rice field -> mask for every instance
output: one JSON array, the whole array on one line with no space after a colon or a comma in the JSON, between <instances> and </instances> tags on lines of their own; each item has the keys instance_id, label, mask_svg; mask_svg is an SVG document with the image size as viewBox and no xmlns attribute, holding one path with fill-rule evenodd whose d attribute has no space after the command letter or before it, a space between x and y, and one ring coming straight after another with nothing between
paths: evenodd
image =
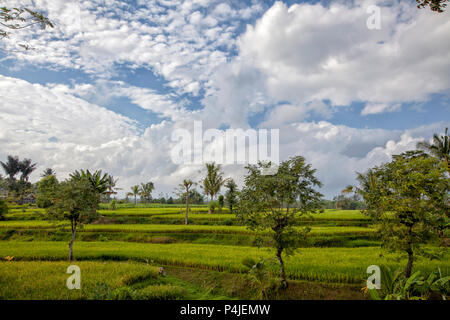
<instances>
[{"instance_id":1,"label":"rice field","mask_svg":"<svg viewBox=\"0 0 450 320\"><path fill-rule=\"evenodd\" d=\"M245 247L187 244L152 244L117 242L83 242L79 241L74 244L75 257L79 260L120 261L133 260L143 262L155 262L164 265L191 267L220 271L240 272L244 270L242 260L249 257L256 259L263 258L271 258L274 254L268 249L260 249L253 247ZM377 247L366 247L364 248L302 248L294 255L286 259L286 269L288 277L292 279L344 283L363 283L366 278L366 267L373 264L398 267L406 261L396 261L396 256L384 253ZM10 242L0 242L0 256L13 256L14 260L51 261L59 261L67 258L67 242ZM429 271L435 270L439 267L445 273L450 272L450 264L447 254L444 259L431 261L419 260L416 264L417 269ZM277 269L275 260L270 269L275 273Z\"/></svg>"},{"instance_id":2,"label":"rice field","mask_svg":"<svg viewBox=\"0 0 450 320\"><path fill-rule=\"evenodd\" d=\"M86 281L82 290L71 291L60 284L67 277L66 273L70 227L66 222L49 221L44 210L31 207L15 208L10 211L6 221L0 221L0 240L0 255L0 279L0 299L147 299L215 298L210 293L195 295L178 286L179 280L175 279L173 283L162 280L155 274L158 266L168 266L215 272L245 275L246 269L242 263L245 258L266 259L269 270L274 277L278 277L279 267L272 250L268 246L259 248L252 245L255 233L244 226L238 224L235 215L227 212L208 214L206 206L192 206L189 216L189 225L184 225L184 211L178 206L162 206L152 205L131 207L127 205L111 211L104 206L98 211L103 218L96 223L84 225L77 229L77 239L74 244L75 263L85 271ZM369 218L358 211L327 210L322 213L298 216L299 228L310 227L310 242L296 251L294 255L285 257L287 277L292 281L298 280L320 283L363 286L367 278L366 269L371 264L403 268L406 262L398 256L381 250L377 237L377 229L370 224ZM417 259L413 269L430 272L440 268L443 273L448 274L450 270L449 257L447 253L439 260ZM131 279L142 279L134 284ZM432 252L437 248L429 247ZM143 278L142 272L148 275Z\"/></svg>"}]
</instances>

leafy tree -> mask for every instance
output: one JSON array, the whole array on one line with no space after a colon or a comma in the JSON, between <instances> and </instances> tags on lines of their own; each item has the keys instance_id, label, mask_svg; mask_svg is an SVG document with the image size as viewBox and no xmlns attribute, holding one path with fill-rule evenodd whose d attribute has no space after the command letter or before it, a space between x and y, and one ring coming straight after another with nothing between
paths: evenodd
<instances>
[{"instance_id":1,"label":"leafy tree","mask_svg":"<svg viewBox=\"0 0 450 320\"><path fill-rule=\"evenodd\" d=\"M53 28L54 26L52 22L46 17L41 13L31 10L27 8L14 8L0 7L0 39L8 38L12 31L23 29L36 25L38 25L42 30L48 27ZM19 46L26 50L32 49L26 44L19 44Z\"/></svg>"},{"instance_id":2,"label":"leafy tree","mask_svg":"<svg viewBox=\"0 0 450 320\"><path fill-rule=\"evenodd\" d=\"M448 194L450 190L446 164L419 151L410 151L394 157L392 161L370 169L364 174L358 173L359 186L356 190L364 199L367 205L365 212L371 216L381 226L380 230L384 247L391 250L407 253L408 260L404 272L406 278L410 278L415 255L426 254L420 246L437 236L448 220L449 210Z\"/></svg>"},{"instance_id":3,"label":"leafy tree","mask_svg":"<svg viewBox=\"0 0 450 320\"><path fill-rule=\"evenodd\" d=\"M4 215L8 213L8 207L6 203L7 202L1 199L0 200L0 220L4 220L5 219Z\"/></svg>"},{"instance_id":4,"label":"leafy tree","mask_svg":"<svg viewBox=\"0 0 450 320\"><path fill-rule=\"evenodd\" d=\"M48 175L40 180L37 185L37 190L36 203L39 208L46 208L50 207L53 203L53 201L57 192L58 186L59 185L58 181L54 175Z\"/></svg>"},{"instance_id":5,"label":"leafy tree","mask_svg":"<svg viewBox=\"0 0 450 320\"><path fill-rule=\"evenodd\" d=\"M44 178L51 175L56 176L56 171L51 168L46 168L41 175L41 178Z\"/></svg>"},{"instance_id":6,"label":"leafy tree","mask_svg":"<svg viewBox=\"0 0 450 320\"><path fill-rule=\"evenodd\" d=\"M225 185L225 186L227 189L226 193L225 194L225 201L227 204L229 208L231 213L233 212L233 208L237 202L237 186L233 179L229 179Z\"/></svg>"},{"instance_id":7,"label":"leafy tree","mask_svg":"<svg viewBox=\"0 0 450 320\"><path fill-rule=\"evenodd\" d=\"M441 13L444 12L445 7L446 9L447 3L445 3L450 1L448 0L416 0L418 9L419 8L423 8L429 6L431 10L437 12Z\"/></svg>"},{"instance_id":8,"label":"leafy tree","mask_svg":"<svg viewBox=\"0 0 450 320\"><path fill-rule=\"evenodd\" d=\"M440 160L444 161L447 165L448 170L450 173L450 138L448 132L448 128L445 129L445 134L440 136L436 132L433 136L433 142L431 143L424 141L417 143L417 148L424 151Z\"/></svg>"},{"instance_id":9,"label":"leafy tree","mask_svg":"<svg viewBox=\"0 0 450 320\"><path fill-rule=\"evenodd\" d=\"M185 190L184 194L186 202L185 223L185 225L188 225L188 219L189 203L189 199L190 191L191 187L195 185L195 184L192 180L188 179L185 179L179 186Z\"/></svg>"},{"instance_id":10,"label":"leafy tree","mask_svg":"<svg viewBox=\"0 0 450 320\"><path fill-rule=\"evenodd\" d=\"M73 261L73 244L75 240L77 227L82 223L89 222L96 218L97 214L95 209L98 201L98 194L91 182L85 177L80 178L72 178L59 184L53 200L53 205L48 210L51 217L60 220L69 220L70 222L72 236L69 245L69 261Z\"/></svg>"},{"instance_id":11,"label":"leafy tree","mask_svg":"<svg viewBox=\"0 0 450 320\"><path fill-rule=\"evenodd\" d=\"M140 193L141 200L146 203L150 202L152 200L152 196L151 194L155 188L153 182L149 182L147 183L141 183L140 191L139 195Z\"/></svg>"},{"instance_id":12,"label":"leafy tree","mask_svg":"<svg viewBox=\"0 0 450 320\"><path fill-rule=\"evenodd\" d=\"M98 170L92 173L88 170L85 171L83 170L73 172L75 173L70 174L70 177L75 180L80 180L87 179L91 184L97 195L97 202L96 207L100 200L102 195L106 193L108 189L109 177L108 173L102 174L102 170Z\"/></svg>"},{"instance_id":13,"label":"leafy tree","mask_svg":"<svg viewBox=\"0 0 450 320\"><path fill-rule=\"evenodd\" d=\"M223 173L221 170L221 164L216 165L213 161L213 163L207 163L206 166L207 171L206 176L203 180L203 187L205 194L210 195L210 201L214 201L214 196L220 192L221 187L225 184L227 180L223 177ZM208 211L211 213L211 210Z\"/></svg>"},{"instance_id":14,"label":"leafy tree","mask_svg":"<svg viewBox=\"0 0 450 320\"><path fill-rule=\"evenodd\" d=\"M300 156L295 156L281 163L277 173L273 175L265 175L261 173L270 168L271 163L260 163L247 166L248 173L245 177L243 189L240 193L236 216L243 223L253 230L263 232L269 231L272 246L276 249L276 257L279 263L281 271L280 275L282 287L287 287L283 254L292 254L309 232L309 228L298 229L294 227L296 218L300 215L315 212L319 209L321 204L320 200L322 196L315 188L321 186L320 182L315 176L315 171L310 164L306 164L305 159Z\"/></svg>"},{"instance_id":15,"label":"leafy tree","mask_svg":"<svg viewBox=\"0 0 450 320\"><path fill-rule=\"evenodd\" d=\"M131 187L131 192L129 192L128 191L127 196L134 196L134 202L136 206L137 203L137 197L139 194L141 190L139 185L136 185Z\"/></svg>"}]
</instances>

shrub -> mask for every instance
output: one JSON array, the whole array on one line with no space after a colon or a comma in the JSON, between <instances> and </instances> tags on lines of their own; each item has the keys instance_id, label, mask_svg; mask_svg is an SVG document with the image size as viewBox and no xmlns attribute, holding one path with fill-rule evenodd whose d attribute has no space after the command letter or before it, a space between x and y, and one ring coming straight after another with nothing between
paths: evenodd
<instances>
[{"instance_id":1,"label":"shrub","mask_svg":"<svg viewBox=\"0 0 450 320\"><path fill-rule=\"evenodd\" d=\"M213 213L214 213L215 208L218 207L218 203L215 201L210 201L208 205L208 207L212 214Z\"/></svg>"}]
</instances>

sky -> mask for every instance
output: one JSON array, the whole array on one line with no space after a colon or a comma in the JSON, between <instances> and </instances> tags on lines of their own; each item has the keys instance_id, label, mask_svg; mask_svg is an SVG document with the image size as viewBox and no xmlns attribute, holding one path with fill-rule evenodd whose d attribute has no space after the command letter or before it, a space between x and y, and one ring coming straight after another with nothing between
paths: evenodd
<instances>
[{"instance_id":1,"label":"sky","mask_svg":"<svg viewBox=\"0 0 450 320\"><path fill-rule=\"evenodd\" d=\"M55 25L52 29L27 28L15 32L0 45L0 160L10 154L32 159L38 165L30 180L37 181L44 168L52 167L61 180L77 169L103 170L117 177L123 193L135 184L152 180L156 188L152 196L171 194L184 178L199 181L204 171L202 164L175 164L170 153L176 144L171 135L178 129L193 130L193 121L202 121L203 129L279 129L280 161L301 154L315 168L323 186L320 190L328 199L336 195L346 186L355 183L356 173L390 160L391 155L414 149L416 143L444 130L450 123L450 9L443 13L417 8L414 0L390 1L269 1L161 0L157 1L81 0L9 0L0 2L8 6L27 6L44 11ZM242 163L223 166L226 177L232 177L241 185L246 171ZM17 43L27 43L34 49L25 51L17 47ZM212 148L215 140L204 145ZM379 8L379 15L369 8Z\"/></svg>"}]
</instances>

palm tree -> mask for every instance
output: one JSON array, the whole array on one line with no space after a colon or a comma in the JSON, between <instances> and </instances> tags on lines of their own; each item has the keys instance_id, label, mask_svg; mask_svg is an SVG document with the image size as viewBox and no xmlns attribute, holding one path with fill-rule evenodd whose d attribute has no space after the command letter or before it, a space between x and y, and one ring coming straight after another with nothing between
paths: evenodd
<instances>
[{"instance_id":1,"label":"palm tree","mask_svg":"<svg viewBox=\"0 0 450 320\"><path fill-rule=\"evenodd\" d=\"M28 182L29 178L29 177L31 174L36 168L36 163L33 164L31 159L25 159L20 162L20 171L21 173L20 180Z\"/></svg>"},{"instance_id":2,"label":"palm tree","mask_svg":"<svg viewBox=\"0 0 450 320\"><path fill-rule=\"evenodd\" d=\"M6 162L1 162L0 160L0 163L9 179L14 180L16 175L21 171L21 164L18 157L14 156L8 155L7 160Z\"/></svg>"},{"instance_id":3,"label":"palm tree","mask_svg":"<svg viewBox=\"0 0 450 320\"><path fill-rule=\"evenodd\" d=\"M149 202L151 199L152 198L151 194L154 189L154 185L153 182L150 182L146 183L141 183L140 191L140 195L144 202Z\"/></svg>"},{"instance_id":4,"label":"palm tree","mask_svg":"<svg viewBox=\"0 0 450 320\"><path fill-rule=\"evenodd\" d=\"M422 150L439 159L446 162L449 173L450 171L450 141L448 132L448 128L445 129L445 134L440 136L436 132L433 136L433 141L434 142L430 143L426 141L418 142L416 146L418 149Z\"/></svg>"},{"instance_id":5,"label":"palm tree","mask_svg":"<svg viewBox=\"0 0 450 320\"><path fill-rule=\"evenodd\" d=\"M108 175L107 178L107 182L106 189L105 193L107 197L107 201L109 202L112 194L117 194L117 190L119 190L122 188L117 188L116 185L118 181L118 179L113 179L115 178L111 175Z\"/></svg>"},{"instance_id":6,"label":"palm tree","mask_svg":"<svg viewBox=\"0 0 450 320\"><path fill-rule=\"evenodd\" d=\"M104 194L107 190L108 186L108 174L106 174L106 173L102 175L102 171L98 170L93 173L92 174L89 170L83 171L85 170L80 170L79 172L78 170L71 174L70 173L70 177L75 180L79 180L82 178L87 178L98 195Z\"/></svg>"},{"instance_id":7,"label":"palm tree","mask_svg":"<svg viewBox=\"0 0 450 320\"><path fill-rule=\"evenodd\" d=\"M219 192L221 187L226 183L227 179L223 179L223 174L221 171L221 164L216 165L213 161L213 163L206 163L207 172L206 176L203 180L203 187L205 194L210 196L211 201L213 201L215 195ZM211 209L209 209L208 213L211 213Z\"/></svg>"},{"instance_id":8,"label":"palm tree","mask_svg":"<svg viewBox=\"0 0 450 320\"><path fill-rule=\"evenodd\" d=\"M140 191L140 186L138 185L136 185L131 187L131 192L129 192L128 191L127 196L134 196L134 200L136 206L137 203L137 196L139 195Z\"/></svg>"},{"instance_id":9,"label":"palm tree","mask_svg":"<svg viewBox=\"0 0 450 320\"><path fill-rule=\"evenodd\" d=\"M186 206L185 221L185 225L188 225L188 220L189 202L189 196L190 188L195 184L192 180L188 179L187 180L185 179L182 184L178 185L181 186L179 187L185 190L185 193L184 193L186 200Z\"/></svg>"},{"instance_id":10,"label":"palm tree","mask_svg":"<svg viewBox=\"0 0 450 320\"><path fill-rule=\"evenodd\" d=\"M54 170L51 168L46 168L41 175L42 178L44 178L48 176L53 175L55 176L56 174L55 170Z\"/></svg>"}]
</instances>

